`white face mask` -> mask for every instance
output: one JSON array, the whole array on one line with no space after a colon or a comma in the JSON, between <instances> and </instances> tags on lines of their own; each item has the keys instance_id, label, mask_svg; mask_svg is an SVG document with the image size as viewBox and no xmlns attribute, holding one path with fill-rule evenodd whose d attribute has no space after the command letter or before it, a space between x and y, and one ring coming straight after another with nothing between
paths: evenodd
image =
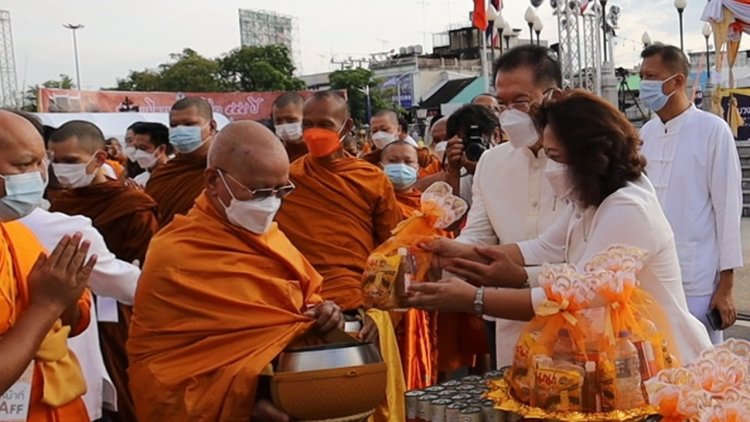
<instances>
[{"instance_id":1,"label":"white face mask","mask_svg":"<svg viewBox=\"0 0 750 422\"><path fill-rule=\"evenodd\" d=\"M149 170L153 168L156 164L158 159L158 150L155 150L153 154L139 149L134 154L134 158L138 165L145 170Z\"/></svg>"},{"instance_id":2,"label":"white face mask","mask_svg":"<svg viewBox=\"0 0 750 422\"><path fill-rule=\"evenodd\" d=\"M382 131L379 131L371 135L374 144L377 149L382 150L389 144L394 142L398 139L397 135Z\"/></svg>"},{"instance_id":3,"label":"white face mask","mask_svg":"<svg viewBox=\"0 0 750 422\"><path fill-rule=\"evenodd\" d=\"M292 143L299 143L303 142L302 136L303 132L302 125L299 121L294 123L280 124L275 126L275 131L278 137L285 142Z\"/></svg>"},{"instance_id":4,"label":"white face mask","mask_svg":"<svg viewBox=\"0 0 750 422\"><path fill-rule=\"evenodd\" d=\"M228 185L222 171L217 171L224 185L232 198L228 206L223 204L228 220L235 225L256 234L261 235L267 233L271 226L274 218L282 203L282 200L276 196L270 196L260 199L253 199L242 201L236 199Z\"/></svg>"},{"instance_id":5,"label":"white face mask","mask_svg":"<svg viewBox=\"0 0 750 422\"><path fill-rule=\"evenodd\" d=\"M83 187L90 185L93 180L96 176L97 170L99 166L91 173L87 173L87 167L95 157L92 157L87 163L77 164L52 163L52 169L60 184L64 187L73 189Z\"/></svg>"},{"instance_id":6,"label":"white face mask","mask_svg":"<svg viewBox=\"0 0 750 422\"><path fill-rule=\"evenodd\" d=\"M568 166L550 159L548 159L544 172L544 174L551 186L555 195L559 199L564 199L571 195L573 188L572 181L570 175Z\"/></svg>"},{"instance_id":7,"label":"white face mask","mask_svg":"<svg viewBox=\"0 0 750 422\"><path fill-rule=\"evenodd\" d=\"M126 145L123 149L123 151L128 158L131 162L135 162L136 161L135 156L136 149L134 146L130 145Z\"/></svg>"},{"instance_id":8,"label":"white face mask","mask_svg":"<svg viewBox=\"0 0 750 422\"><path fill-rule=\"evenodd\" d=\"M500 114L500 123L502 129L508 137L510 144L516 149L533 147L539 140L539 134L533 121L530 115L523 112L512 108L508 108Z\"/></svg>"}]
</instances>

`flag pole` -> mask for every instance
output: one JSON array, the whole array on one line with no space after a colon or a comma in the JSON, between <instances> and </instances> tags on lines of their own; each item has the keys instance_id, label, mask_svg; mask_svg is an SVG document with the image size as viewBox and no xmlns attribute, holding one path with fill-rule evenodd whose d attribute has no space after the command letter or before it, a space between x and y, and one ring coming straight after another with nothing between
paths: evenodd
<instances>
[{"instance_id":1,"label":"flag pole","mask_svg":"<svg viewBox=\"0 0 750 422\"><path fill-rule=\"evenodd\" d=\"M482 74L484 78L485 84L484 88L484 93L490 93L490 81L487 58L487 44L486 35L485 31L480 30L481 34L482 48L481 58Z\"/></svg>"}]
</instances>

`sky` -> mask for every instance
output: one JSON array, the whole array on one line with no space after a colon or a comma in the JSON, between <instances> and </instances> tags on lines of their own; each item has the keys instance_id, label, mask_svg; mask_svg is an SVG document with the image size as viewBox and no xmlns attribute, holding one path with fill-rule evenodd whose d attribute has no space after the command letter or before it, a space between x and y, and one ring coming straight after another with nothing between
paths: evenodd
<instances>
[{"instance_id":1,"label":"sky","mask_svg":"<svg viewBox=\"0 0 750 422\"><path fill-rule=\"evenodd\" d=\"M427 51L431 51L433 33L443 32L452 24L468 23L468 15L473 6L470 0L143 0L0 0L0 8L11 12L18 85L27 86L58 78L63 73L75 78L75 66L71 31L62 27L66 23L86 25L78 34L81 81L84 90L115 86L117 78L125 77L129 71L155 67L169 60L169 55L189 47L208 57L217 57L240 45L238 8L273 11L296 17L298 24L298 74L307 74L336 70L331 60L368 57L370 53L386 51L409 45L424 44ZM615 50L615 66L632 67L637 64L643 31L647 30L654 41L679 44L678 15L672 0L608 0L623 9ZM703 50L705 46L700 18L706 0L690 0L684 15L685 50ZM503 16L515 27L529 31L523 17L530 1L504 0ZM541 38L557 41L556 19L546 0L537 10L544 24Z\"/></svg>"}]
</instances>

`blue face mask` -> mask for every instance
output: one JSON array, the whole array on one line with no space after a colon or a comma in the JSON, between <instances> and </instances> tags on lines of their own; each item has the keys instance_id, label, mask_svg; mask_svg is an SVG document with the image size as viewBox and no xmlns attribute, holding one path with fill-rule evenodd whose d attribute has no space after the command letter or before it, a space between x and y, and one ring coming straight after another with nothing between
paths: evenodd
<instances>
[{"instance_id":1,"label":"blue face mask","mask_svg":"<svg viewBox=\"0 0 750 422\"><path fill-rule=\"evenodd\" d=\"M204 143L201 132L202 127L196 126L177 126L169 129L169 140L170 142L177 152L184 154L188 154L200 148Z\"/></svg>"},{"instance_id":2,"label":"blue face mask","mask_svg":"<svg viewBox=\"0 0 750 422\"><path fill-rule=\"evenodd\" d=\"M12 175L0 176L4 181L6 195L0 199L0 222L6 222L16 220L24 217L28 215L41 204L44 191L46 187L46 182L39 171Z\"/></svg>"},{"instance_id":3,"label":"blue face mask","mask_svg":"<svg viewBox=\"0 0 750 422\"><path fill-rule=\"evenodd\" d=\"M676 74L662 81L654 80L642 80L640 84L640 92L639 96L643 104L649 109L655 112L659 111L665 107L669 99L674 93L674 92L668 95L664 94L663 89L663 85L678 75Z\"/></svg>"},{"instance_id":4,"label":"blue face mask","mask_svg":"<svg viewBox=\"0 0 750 422\"><path fill-rule=\"evenodd\" d=\"M396 190L405 190L417 182L417 170L409 165L401 163L396 163L394 164L386 164L384 167L384 171L394 186Z\"/></svg>"}]
</instances>

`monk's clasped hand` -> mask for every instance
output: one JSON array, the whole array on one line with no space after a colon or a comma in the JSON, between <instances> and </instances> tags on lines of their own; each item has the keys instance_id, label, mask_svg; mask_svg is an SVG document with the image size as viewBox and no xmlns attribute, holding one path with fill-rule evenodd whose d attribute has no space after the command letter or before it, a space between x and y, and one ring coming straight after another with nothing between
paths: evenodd
<instances>
[{"instance_id":1,"label":"monk's clasped hand","mask_svg":"<svg viewBox=\"0 0 750 422\"><path fill-rule=\"evenodd\" d=\"M318 332L325 335L336 328L343 328L344 320L340 307L331 301L324 301L319 304L311 308L303 314L315 320L315 327Z\"/></svg>"},{"instance_id":2,"label":"monk's clasped hand","mask_svg":"<svg viewBox=\"0 0 750 422\"><path fill-rule=\"evenodd\" d=\"M410 286L408 293L407 304L411 307L432 311L455 312L473 312L473 301L477 288L464 281L457 278L449 278L432 283L428 282L422 283L415 283Z\"/></svg>"},{"instance_id":3,"label":"monk's clasped hand","mask_svg":"<svg viewBox=\"0 0 750 422\"><path fill-rule=\"evenodd\" d=\"M470 259L462 258L457 258L451 259L444 268L448 272L464 279L475 286L498 287L519 288L526 282L527 276L525 269L521 266L511 260L508 255L497 247L488 246L484 247L475 247L476 256Z\"/></svg>"},{"instance_id":4,"label":"monk's clasped hand","mask_svg":"<svg viewBox=\"0 0 750 422\"><path fill-rule=\"evenodd\" d=\"M82 295L88 283L89 278L97 260L96 254L86 260L90 245L88 241L82 241L81 233L77 233L73 236L64 236L49 256L41 253L29 274L29 284L31 303L58 308L62 311L76 302Z\"/></svg>"}]
</instances>

